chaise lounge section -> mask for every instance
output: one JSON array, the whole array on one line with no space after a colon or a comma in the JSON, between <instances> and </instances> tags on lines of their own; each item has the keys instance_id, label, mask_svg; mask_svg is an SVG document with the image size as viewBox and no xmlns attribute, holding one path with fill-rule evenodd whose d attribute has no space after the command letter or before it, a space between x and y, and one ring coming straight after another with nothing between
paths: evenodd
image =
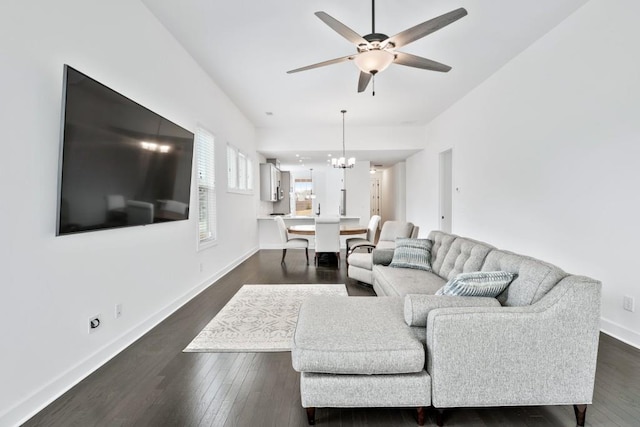
<instances>
[{"instance_id":1,"label":"chaise lounge section","mask_svg":"<svg viewBox=\"0 0 640 427\"><path fill-rule=\"evenodd\" d=\"M498 249L488 244L435 230L430 233L432 271L393 267L380 264L373 266L374 289L380 298L315 297L302 304L292 347L293 368L300 372L302 405L308 409L309 421L313 424L316 407L416 407L418 424L424 421L424 407L437 408L438 425L442 425L442 411L449 408L495 406L574 405L577 425L584 425L586 406L592 402L599 331L601 283L590 278L568 274L556 266L533 258ZM497 298L434 295L444 284L463 273L501 271L515 274L515 278Z\"/></svg>"}]
</instances>

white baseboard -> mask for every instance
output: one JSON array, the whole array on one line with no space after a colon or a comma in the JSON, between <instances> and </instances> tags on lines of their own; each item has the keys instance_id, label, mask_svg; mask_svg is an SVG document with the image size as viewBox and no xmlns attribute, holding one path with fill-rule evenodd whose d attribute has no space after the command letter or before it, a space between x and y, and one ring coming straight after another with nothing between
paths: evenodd
<instances>
[{"instance_id":1,"label":"white baseboard","mask_svg":"<svg viewBox=\"0 0 640 427\"><path fill-rule=\"evenodd\" d=\"M168 317L185 304L201 293L216 281L258 251L257 247L252 249L212 276L205 280L165 307L141 323L126 331L123 335L102 347L93 354L57 377L53 380L0 415L0 426L19 426L25 422L118 354Z\"/></svg>"},{"instance_id":2,"label":"white baseboard","mask_svg":"<svg viewBox=\"0 0 640 427\"><path fill-rule=\"evenodd\" d=\"M636 348L640 349L640 333L634 331L616 323L601 317L601 331L623 342Z\"/></svg>"}]
</instances>

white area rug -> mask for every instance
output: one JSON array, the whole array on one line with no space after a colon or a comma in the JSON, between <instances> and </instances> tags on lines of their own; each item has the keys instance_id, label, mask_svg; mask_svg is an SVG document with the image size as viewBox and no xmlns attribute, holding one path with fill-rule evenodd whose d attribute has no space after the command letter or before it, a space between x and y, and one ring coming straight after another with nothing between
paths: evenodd
<instances>
[{"instance_id":1,"label":"white area rug","mask_svg":"<svg viewBox=\"0 0 640 427\"><path fill-rule=\"evenodd\" d=\"M267 352L290 351L292 338L298 315L300 305L308 296L323 294L348 296L345 285L321 285L315 284L271 285L249 284L242 287L209 323L183 351L188 352Z\"/></svg>"}]
</instances>

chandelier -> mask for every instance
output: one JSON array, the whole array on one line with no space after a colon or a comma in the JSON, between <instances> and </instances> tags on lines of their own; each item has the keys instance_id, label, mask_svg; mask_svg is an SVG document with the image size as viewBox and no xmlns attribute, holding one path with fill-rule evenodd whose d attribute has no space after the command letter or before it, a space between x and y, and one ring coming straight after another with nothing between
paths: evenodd
<instances>
[{"instance_id":1,"label":"chandelier","mask_svg":"<svg viewBox=\"0 0 640 427\"><path fill-rule=\"evenodd\" d=\"M355 157L346 158L345 147L345 116L346 110L340 110L343 116L342 125L343 136L342 143L342 157L338 158L332 158L332 166L335 168L342 168L340 169L353 168L356 161Z\"/></svg>"}]
</instances>

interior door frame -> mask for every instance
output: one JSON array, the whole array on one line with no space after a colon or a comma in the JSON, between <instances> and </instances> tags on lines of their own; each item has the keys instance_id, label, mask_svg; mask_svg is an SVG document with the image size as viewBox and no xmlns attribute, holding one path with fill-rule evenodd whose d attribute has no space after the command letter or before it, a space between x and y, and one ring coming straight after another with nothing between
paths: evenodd
<instances>
[{"instance_id":1,"label":"interior door frame","mask_svg":"<svg viewBox=\"0 0 640 427\"><path fill-rule=\"evenodd\" d=\"M439 153L439 230L449 233L452 233L453 182L453 149L450 148Z\"/></svg>"},{"instance_id":2,"label":"interior door frame","mask_svg":"<svg viewBox=\"0 0 640 427\"><path fill-rule=\"evenodd\" d=\"M379 177L373 176L370 179L370 216L377 215L381 216L381 186L380 188L381 181ZM380 228L381 220L377 227Z\"/></svg>"}]
</instances>

